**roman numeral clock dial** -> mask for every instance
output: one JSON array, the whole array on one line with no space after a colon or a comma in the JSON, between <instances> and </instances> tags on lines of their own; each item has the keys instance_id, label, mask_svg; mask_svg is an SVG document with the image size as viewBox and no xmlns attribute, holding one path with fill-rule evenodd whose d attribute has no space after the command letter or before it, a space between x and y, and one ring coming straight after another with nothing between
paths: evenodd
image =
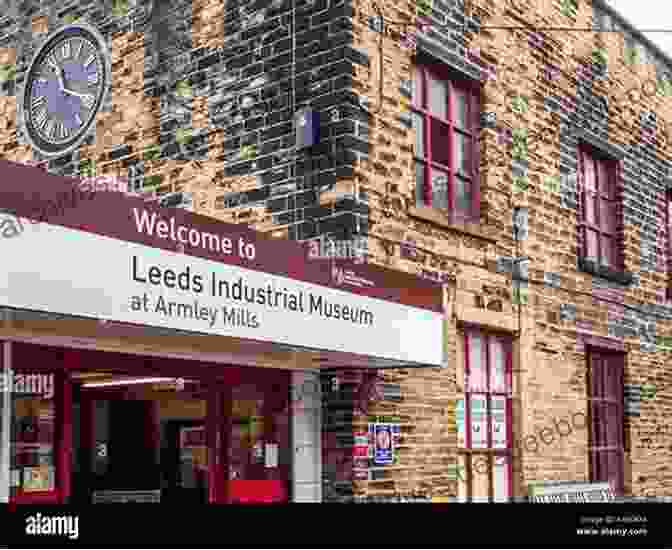
<instances>
[{"instance_id":1,"label":"roman numeral clock dial","mask_svg":"<svg viewBox=\"0 0 672 550\"><path fill-rule=\"evenodd\" d=\"M61 28L48 37L35 54L28 71L21 105L24 132L33 147L43 155L49 157L61 156L77 148L92 130L104 96L110 84L110 61L106 42L95 28L87 24L75 23Z\"/></svg>"}]
</instances>

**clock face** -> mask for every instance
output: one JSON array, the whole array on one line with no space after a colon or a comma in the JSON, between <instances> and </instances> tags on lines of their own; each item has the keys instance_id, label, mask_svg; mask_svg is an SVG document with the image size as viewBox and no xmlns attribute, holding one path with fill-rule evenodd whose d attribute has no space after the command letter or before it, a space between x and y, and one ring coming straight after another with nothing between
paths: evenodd
<instances>
[{"instance_id":1,"label":"clock face","mask_svg":"<svg viewBox=\"0 0 672 550\"><path fill-rule=\"evenodd\" d=\"M75 24L63 28L53 34L37 52L27 73L22 104L24 128L31 144L45 156L63 155L77 147L83 140L94 122L108 85L110 71L107 50L102 38L95 30L85 25Z\"/></svg>"}]
</instances>

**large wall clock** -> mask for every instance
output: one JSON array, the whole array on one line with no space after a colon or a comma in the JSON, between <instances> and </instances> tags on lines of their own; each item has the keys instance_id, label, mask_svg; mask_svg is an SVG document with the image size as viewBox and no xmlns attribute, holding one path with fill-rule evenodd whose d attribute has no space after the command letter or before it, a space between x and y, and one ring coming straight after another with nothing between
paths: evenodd
<instances>
[{"instance_id":1,"label":"large wall clock","mask_svg":"<svg viewBox=\"0 0 672 550\"><path fill-rule=\"evenodd\" d=\"M107 46L102 36L96 29L85 23L75 23L58 29L41 45L34 56L27 72L21 106L24 132L31 145L46 157L60 156L70 152L79 146L86 137L94 122L110 83L110 59Z\"/></svg>"}]
</instances>

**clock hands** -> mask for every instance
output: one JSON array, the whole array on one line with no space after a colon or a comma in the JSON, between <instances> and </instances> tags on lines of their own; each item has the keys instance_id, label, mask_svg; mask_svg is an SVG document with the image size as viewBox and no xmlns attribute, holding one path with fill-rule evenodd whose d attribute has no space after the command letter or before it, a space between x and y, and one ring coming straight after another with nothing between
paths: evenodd
<instances>
[{"instance_id":1,"label":"clock hands","mask_svg":"<svg viewBox=\"0 0 672 550\"><path fill-rule=\"evenodd\" d=\"M76 97L79 97L87 108L90 109L93 105L95 100L93 94L85 94L66 89L63 89L63 92Z\"/></svg>"},{"instance_id":2,"label":"clock hands","mask_svg":"<svg viewBox=\"0 0 672 550\"><path fill-rule=\"evenodd\" d=\"M66 94L80 98L87 109L91 109L95 101L94 95L92 94L76 92L65 87L64 69L50 59L49 64L54 72L55 72L57 77L60 91Z\"/></svg>"},{"instance_id":3,"label":"clock hands","mask_svg":"<svg viewBox=\"0 0 672 550\"><path fill-rule=\"evenodd\" d=\"M64 72L63 68L59 66L51 59L49 59L49 65L56 74L58 81L59 86L59 90L63 92L68 91L65 89L64 76Z\"/></svg>"}]
</instances>

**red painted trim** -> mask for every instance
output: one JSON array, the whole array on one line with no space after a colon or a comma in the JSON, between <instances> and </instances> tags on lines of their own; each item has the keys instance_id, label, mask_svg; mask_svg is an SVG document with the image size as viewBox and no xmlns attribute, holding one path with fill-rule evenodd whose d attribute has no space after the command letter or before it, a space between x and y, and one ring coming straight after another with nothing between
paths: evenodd
<instances>
[{"instance_id":1,"label":"red painted trim","mask_svg":"<svg viewBox=\"0 0 672 550\"><path fill-rule=\"evenodd\" d=\"M576 334L578 342L582 342L587 349L605 349L616 352L625 353L625 343L621 340L615 340L617 339L601 336L597 336L577 330Z\"/></svg>"},{"instance_id":2,"label":"red painted trim","mask_svg":"<svg viewBox=\"0 0 672 550\"><path fill-rule=\"evenodd\" d=\"M505 380L507 395L505 400L506 406L506 445L508 452L508 465L507 469L508 481L508 497L513 498L513 429L512 415L513 417L512 394L513 390L512 377L513 345L510 339L504 342L505 346Z\"/></svg>"},{"instance_id":3,"label":"red painted trim","mask_svg":"<svg viewBox=\"0 0 672 550\"><path fill-rule=\"evenodd\" d=\"M625 269L625 225L623 209L624 203L624 187L622 173L622 160L613 162L614 169L613 173L615 180L613 183L615 206L614 211L616 216L615 223L615 234L614 239L615 247L614 256L617 263L617 267L621 269Z\"/></svg>"},{"instance_id":4,"label":"red painted trim","mask_svg":"<svg viewBox=\"0 0 672 550\"><path fill-rule=\"evenodd\" d=\"M476 83L454 78L446 66L434 65L430 67L418 64L414 78L418 75L422 85L422 89L413 105L415 113L422 118L424 156L418 158L423 163L424 181L425 186L422 193L423 203L428 206L433 206L431 174L434 168L447 172L446 190L448 203L447 208L452 222L457 221L455 205L456 197L456 168L454 164L454 158L456 146L455 107L456 88L465 93L467 128L459 132L468 138L468 152L471 168L469 176L472 196L470 210L467 214L469 221L473 219L480 220L480 187L479 182L480 156L479 145L480 107L480 86ZM449 150L448 164L436 163L432 154L432 123L435 120L447 126L449 134L446 146ZM429 75L446 83L446 117L442 118L430 112L429 97Z\"/></svg>"},{"instance_id":5,"label":"red painted trim","mask_svg":"<svg viewBox=\"0 0 672 550\"><path fill-rule=\"evenodd\" d=\"M472 202L470 216L476 224L480 222L480 121L481 105L480 96L481 90L479 85L469 97L469 119L472 126L473 137L472 148L472 182L471 180Z\"/></svg>"},{"instance_id":6,"label":"red painted trim","mask_svg":"<svg viewBox=\"0 0 672 550\"><path fill-rule=\"evenodd\" d=\"M93 470L95 446L95 402L94 397L87 392L81 392L80 397L80 468L83 475L83 479L86 479L93 475Z\"/></svg>"},{"instance_id":7,"label":"red painted trim","mask_svg":"<svg viewBox=\"0 0 672 550\"><path fill-rule=\"evenodd\" d=\"M488 335L483 335L483 338L485 346L485 367L486 413L486 422L487 430L486 445L488 449L493 449L492 426L493 422L492 415L492 398L493 396L491 384L491 364L490 366L491 353L490 346L492 341L492 337Z\"/></svg>"},{"instance_id":8,"label":"red painted trim","mask_svg":"<svg viewBox=\"0 0 672 550\"><path fill-rule=\"evenodd\" d=\"M587 231L585 223L586 217L586 197L584 169L584 151L581 145L578 149L577 192L578 203L577 230L578 250L582 257L587 257L588 253Z\"/></svg>"},{"instance_id":9,"label":"red painted trim","mask_svg":"<svg viewBox=\"0 0 672 550\"><path fill-rule=\"evenodd\" d=\"M275 275L328 288L336 288L330 271L320 262L307 259L308 248L304 243L275 239L239 224L231 224L179 208L167 210L145 201L140 197L128 196L115 192L82 193L82 200L77 200L76 208L67 207L52 215L48 213L47 224L87 232L90 237L103 236L115 240L121 251L127 242L150 247L162 255L167 251L173 253L179 248L179 243L173 240L138 232L135 220L135 211L158 216L164 221L174 219L176 225L189 227L202 232L230 237L234 242L240 237L256 246L256 254L253 260L247 259L238 254L225 254L205 246L200 247L186 246L181 258L195 257L213 261L218 264L253 270L270 275ZM0 204L15 211L19 217L35 218L44 216L44 209L50 204L63 204L63 193L72 196L75 179L47 173L35 168L0 159ZM373 285L351 286L346 289L349 294L365 296L395 303L441 312L442 288L440 284L411 274L367 263L355 266L358 274L372 281ZM409 287L414 289L413 293L406 292Z\"/></svg>"},{"instance_id":10,"label":"red painted trim","mask_svg":"<svg viewBox=\"0 0 672 550\"><path fill-rule=\"evenodd\" d=\"M672 300L672 189L669 189L666 193L665 198L666 218L667 240L667 251L668 255L667 262L667 273L666 298L668 300Z\"/></svg>"},{"instance_id":11,"label":"red painted trim","mask_svg":"<svg viewBox=\"0 0 672 550\"><path fill-rule=\"evenodd\" d=\"M65 503L70 496L71 492L72 423L72 386L67 372L61 371L56 374L57 383L56 400L56 418L57 424L55 448L56 454L56 486L60 492L59 499L60 503Z\"/></svg>"},{"instance_id":12,"label":"red painted trim","mask_svg":"<svg viewBox=\"0 0 672 550\"><path fill-rule=\"evenodd\" d=\"M221 502L223 497L220 493L219 487L221 471L220 472L222 444L221 443L221 418L222 406L221 393L216 387L212 387L208 393L206 417L206 438L208 449L208 499L209 503L216 503Z\"/></svg>"},{"instance_id":13,"label":"red painted trim","mask_svg":"<svg viewBox=\"0 0 672 550\"><path fill-rule=\"evenodd\" d=\"M24 505L37 505L42 504L46 505L53 504L62 504L62 497L57 489L53 491L27 493L22 492L16 495L10 497L9 501L11 504Z\"/></svg>"},{"instance_id":14,"label":"red painted trim","mask_svg":"<svg viewBox=\"0 0 672 550\"><path fill-rule=\"evenodd\" d=\"M618 421L620 424L620 428L617 432L618 438L618 447L620 448L620 452L618 466L618 483L619 485L617 489L619 495L624 494L624 467L625 455L624 432L625 428L624 415L624 400L621 398L617 398L616 402L618 406ZM617 390L621 397L624 393L624 383L625 357L621 355L617 370L618 375L617 382Z\"/></svg>"},{"instance_id":15,"label":"red painted trim","mask_svg":"<svg viewBox=\"0 0 672 550\"><path fill-rule=\"evenodd\" d=\"M423 67L421 71L423 82L422 107L423 109L423 126L425 141L424 148L425 164L424 162L425 180L424 199L425 205L432 206L432 190L431 167L431 149L432 145L431 136L431 121L428 116L429 108L429 77L427 69Z\"/></svg>"},{"instance_id":16,"label":"red painted trim","mask_svg":"<svg viewBox=\"0 0 672 550\"><path fill-rule=\"evenodd\" d=\"M613 268L624 269L623 230L622 207L621 162L605 159L596 154L592 148L585 144L580 144L578 151L579 167L577 175L578 193L580 204L578 223L582 242L579 248L582 252L583 257L588 257L588 231L594 232L597 236L597 261L601 263L605 255L603 249L602 237L607 237L611 239L612 247L611 253L613 260ZM595 186L595 193L588 192L585 175L587 157L593 162ZM612 218L613 231L607 231L601 219L602 206L606 202L608 206L607 211ZM587 218L587 204L589 200L593 202L595 220L591 223ZM603 183L600 177L601 166L608 180L607 191L602 191Z\"/></svg>"},{"instance_id":17,"label":"red painted trim","mask_svg":"<svg viewBox=\"0 0 672 550\"><path fill-rule=\"evenodd\" d=\"M464 404L465 416L465 424L464 428L465 434L465 449L471 449L471 426L470 403L470 386L471 382L470 377L470 356L469 335L469 331L465 330L464 335L465 363L465 400Z\"/></svg>"},{"instance_id":18,"label":"red painted trim","mask_svg":"<svg viewBox=\"0 0 672 550\"><path fill-rule=\"evenodd\" d=\"M283 480L271 479L273 480L231 480L227 481L228 491L232 503L250 504L259 503L282 503L287 501L287 492Z\"/></svg>"},{"instance_id":19,"label":"red painted trim","mask_svg":"<svg viewBox=\"0 0 672 550\"><path fill-rule=\"evenodd\" d=\"M447 100L446 113L449 136L448 143L449 151L447 169L448 167L447 187L446 191L449 216L454 219L455 217L455 193L456 185L455 181L456 177L455 172L454 159L456 148L455 129L454 125L455 99L455 83L450 79L446 79Z\"/></svg>"}]
</instances>

